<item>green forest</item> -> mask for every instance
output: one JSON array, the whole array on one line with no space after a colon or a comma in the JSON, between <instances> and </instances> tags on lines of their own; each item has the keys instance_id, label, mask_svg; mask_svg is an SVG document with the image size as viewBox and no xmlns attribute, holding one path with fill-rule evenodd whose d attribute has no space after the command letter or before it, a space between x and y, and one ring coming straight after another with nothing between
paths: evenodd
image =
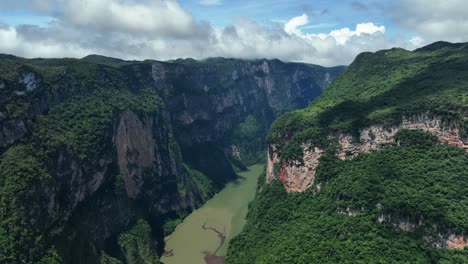
<instances>
[{"instance_id":1,"label":"green forest","mask_svg":"<svg viewBox=\"0 0 468 264\"><path fill-rule=\"evenodd\" d=\"M335 133L348 133L356 136L362 128L375 124L390 126L400 123L403 117L409 117L422 114L441 117L446 125L460 127L462 136L468 137L468 119L465 114L468 110L468 73L467 69L468 61L468 44L453 44L442 42L438 42L412 52L397 48L379 51L375 53L368 52L360 54L348 68L332 83L330 87L307 108L286 113L275 121L270 131L267 142L278 146L280 155L287 159L297 158L299 145L306 141L323 148L334 147L336 143L329 140L328 135ZM289 144L284 144L286 137Z\"/></svg>"},{"instance_id":2,"label":"green forest","mask_svg":"<svg viewBox=\"0 0 468 264\"><path fill-rule=\"evenodd\" d=\"M129 108L138 113L152 113L156 114L163 105L158 96L152 92L145 91L135 94L130 92L112 89L98 89L88 96L80 98L76 97L54 107L50 110L47 116L39 116L34 124L31 136L16 146L10 148L0 157L0 263L37 262L46 251L49 243L46 234L40 233L32 229L29 216L33 213L42 215L29 201L33 198L40 203L46 203L46 194L38 192L42 186L53 186L57 183L48 173L48 162L57 157L57 152L64 148L70 148L84 164L91 163L99 151L105 151L104 138L112 124L114 115ZM57 257L54 249L50 249L44 259ZM36 223L47 227L48 222Z\"/></svg>"},{"instance_id":3,"label":"green forest","mask_svg":"<svg viewBox=\"0 0 468 264\"><path fill-rule=\"evenodd\" d=\"M342 161L332 155L323 156L317 172L317 176L314 187L302 193L286 193L281 182L277 181L270 184L263 184L259 193L249 209L248 222L242 233L231 242L227 259L227 263L397 263L468 263L468 250L440 249L433 245L438 241L437 234L466 234L468 230L468 178L466 167L468 163L468 156L463 150L434 142L432 136L424 132L412 131L403 131L399 136L400 146L391 143L383 150L360 155L355 158ZM418 224L412 232L406 232L396 228L401 221Z\"/></svg>"},{"instance_id":4,"label":"green forest","mask_svg":"<svg viewBox=\"0 0 468 264\"><path fill-rule=\"evenodd\" d=\"M314 186L302 193L287 193L279 179L267 184L262 179L256 198L250 207L247 224L243 232L230 243L227 263L464 263L468 263L468 250L446 249L445 240L449 235L466 235L468 231L468 155L465 150L441 143L436 136L421 130L400 130L395 137L380 150L339 160L335 152L342 147L337 140L339 134L349 134L357 144L361 130L372 125L382 125L385 129L400 124L404 118L424 118L441 120L442 129L457 129L465 143L468 137L468 45L438 42L412 52L398 48L360 54L348 68L309 107L284 114L272 126L266 142L277 147L280 163L293 160L303 163L303 144L324 149L315 177Z\"/></svg>"}]
</instances>

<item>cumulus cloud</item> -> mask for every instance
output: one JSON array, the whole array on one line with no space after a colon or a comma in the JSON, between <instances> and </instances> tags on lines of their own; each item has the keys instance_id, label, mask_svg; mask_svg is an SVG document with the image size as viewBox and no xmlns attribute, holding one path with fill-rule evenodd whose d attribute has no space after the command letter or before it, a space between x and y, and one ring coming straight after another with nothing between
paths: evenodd
<instances>
[{"instance_id":1,"label":"cumulus cloud","mask_svg":"<svg viewBox=\"0 0 468 264\"><path fill-rule=\"evenodd\" d=\"M112 0L59 0L62 11L61 17L64 21L74 23L72 24L88 27L90 26L101 30L117 32L155 34L161 34L173 36L185 36L193 34L194 24L192 16L186 11L175 1L166 1L160 0L143 3L137 2L127 2Z\"/></svg>"},{"instance_id":2,"label":"cumulus cloud","mask_svg":"<svg viewBox=\"0 0 468 264\"><path fill-rule=\"evenodd\" d=\"M98 1L84 0L31 0L36 11L55 19L46 26L28 25L0 27L0 52L29 57L82 57L88 54L94 53L126 59L152 59L163 60L190 57L198 59L217 56L241 58L276 58L287 61L297 61L330 66L350 63L358 53L365 51L371 51L398 46L411 49L424 42L423 37L416 36L409 40L387 37L385 26L366 21L351 27L338 28L317 34L307 33L307 29L333 27L337 26L332 24L324 25L311 23L307 14L300 15L282 23L267 25L243 18L232 25L224 27L213 26L208 23L196 20L174 0L102 0Z\"/></svg>"},{"instance_id":3,"label":"cumulus cloud","mask_svg":"<svg viewBox=\"0 0 468 264\"><path fill-rule=\"evenodd\" d=\"M370 22L357 24L355 30L352 30L346 27L341 29L333 30L329 33L309 34L304 34L300 28L307 28L309 23L308 15L304 14L293 18L285 24L284 28L285 32L289 34L293 34L303 38L312 39L317 37L323 40L332 37L338 44L343 45L354 36L360 36L364 34L368 34L385 33L385 26L377 26Z\"/></svg>"},{"instance_id":4,"label":"cumulus cloud","mask_svg":"<svg viewBox=\"0 0 468 264\"><path fill-rule=\"evenodd\" d=\"M314 52L310 53L304 53L302 57L302 61L313 61L317 63L325 65L342 64L346 64L352 61L357 54L364 51L374 51L385 48L390 48L396 46L408 48L412 48L412 43L407 43L401 39L390 39L385 36L385 26L378 26L371 22L357 24L354 30L347 27L333 30L327 33L312 34L308 33L304 33L301 29L307 28L309 21L308 15L304 14L293 18L285 24L284 31L292 36L298 37L306 43L314 48Z\"/></svg>"},{"instance_id":5,"label":"cumulus cloud","mask_svg":"<svg viewBox=\"0 0 468 264\"><path fill-rule=\"evenodd\" d=\"M286 23L284 27L285 32L289 34L302 35L302 33L298 28L298 27L306 25L309 23L308 16L305 14L302 15L297 17L295 17L293 18Z\"/></svg>"},{"instance_id":6,"label":"cumulus cloud","mask_svg":"<svg viewBox=\"0 0 468 264\"><path fill-rule=\"evenodd\" d=\"M443 40L455 42L467 41L468 31L468 8L466 8L467 0L436 0L432 1L422 0L401 0L395 6L387 11L397 24L416 34L413 42L424 44L439 40Z\"/></svg>"},{"instance_id":7,"label":"cumulus cloud","mask_svg":"<svg viewBox=\"0 0 468 264\"><path fill-rule=\"evenodd\" d=\"M63 43L48 39L39 38L38 41L28 41L27 37L15 28L10 26L0 28L0 50L2 53L6 53L28 57L61 57L65 56L70 57L81 57L87 54L93 53L91 49L87 49L78 44L74 44L69 42Z\"/></svg>"},{"instance_id":8,"label":"cumulus cloud","mask_svg":"<svg viewBox=\"0 0 468 264\"><path fill-rule=\"evenodd\" d=\"M292 19L287 23L285 25L285 31L290 34L294 34L301 37L311 39L317 37L323 40L330 37L334 39L338 44L343 45L347 43L353 36L360 36L366 34L370 35L382 33L383 35L385 32L385 26L378 26L371 22L357 24L355 30L352 30L347 27L339 29L333 30L329 33L309 34L305 34L298 28L309 23L308 17L305 13L301 16Z\"/></svg>"}]
</instances>

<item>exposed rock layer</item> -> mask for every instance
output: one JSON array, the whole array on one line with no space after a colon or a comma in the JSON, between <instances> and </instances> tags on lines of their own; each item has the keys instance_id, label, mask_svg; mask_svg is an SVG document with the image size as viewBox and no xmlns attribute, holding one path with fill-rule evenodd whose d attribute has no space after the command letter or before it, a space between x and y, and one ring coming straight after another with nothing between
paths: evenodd
<instances>
[{"instance_id":1,"label":"exposed rock layer","mask_svg":"<svg viewBox=\"0 0 468 264\"><path fill-rule=\"evenodd\" d=\"M437 117L431 117L424 114L403 119L400 125L388 127L380 125L375 125L362 129L359 134L359 139L354 138L351 134L340 134L336 136L341 148L335 153L341 160L358 154L381 149L383 145L394 141L394 137L400 129L417 129L427 131L438 137L439 141L454 146L462 148L468 151L468 142L461 138L459 128L450 126L443 123L441 118ZM323 151L315 147L311 148L308 144L302 144L303 156L303 161L280 161L275 146L270 146L268 150L267 181L270 182L274 179L280 179L288 192L300 192L304 191L312 186L314 181L316 169L319 163L319 159L323 155ZM275 170L275 166L280 167Z\"/></svg>"},{"instance_id":2,"label":"exposed rock layer","mask_svg":"<svg viewBox=\"0 0 468 264\"><path fill-rule=\"evenodd\" d=\"M451 234L447 239L446 242L446 247L450 249L463 249L468 246L468 237L460 235Z\"/></svg>"}]
</instances>

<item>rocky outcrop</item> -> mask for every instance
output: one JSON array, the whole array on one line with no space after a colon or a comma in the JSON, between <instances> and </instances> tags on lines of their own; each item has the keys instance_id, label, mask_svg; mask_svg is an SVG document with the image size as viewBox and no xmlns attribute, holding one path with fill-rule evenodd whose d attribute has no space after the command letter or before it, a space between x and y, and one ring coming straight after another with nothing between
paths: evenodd
<instances>
[{"instance_id":1,"label":"rocky outcrop","mask_svg":"<svg viewBox=\"0 0 468 264\"><path fill-rule=\"evenodd\" d=\"M21 86L20 85L21 90L15 90L14 93L15 94L20 96L25 94L26 93L34 91L38 87L40 83L40 79L38 78L37 77L35 73L31 72L25 72L19 77L18 82Z\"/></svg>"},{"instance_id":2,"label":"rocky outcrop","mask_svg":"<svg viewBox=\"0 0 468 264\"><path fill-rule=\"evenodd\" d=\"M24 137L28 130L27 129L25 123L21 120L16 119L14 120L7 120L2 122L2 117L6 117L5 116L4 114L0 112L0 148L8 146L12 144L23 137Z\"/></svg>"},{"instance_id":3,"label":"rocky outcrop","mask_svg":"<svg viewBox=\"0 0 468 264\"><path fill-rule=\"evenodd\" d=\"M32 92L38 89L41 83L41 79L33 72L29 71L23 71L18 78L13 84L11 89L0 79L0 103L0 150L16 142L27 134L28 129L25 123L24 119L18 117L17 114L11 114L7 109L3 109L9 99L21 97L20 98L31 102L31 98L24 98L32 96ZM14 106L19 108L19 105Z\"/></svg>"},{"instance_id":4,"label":"rocky outcrop","mask_svg":"<svg viewBox=\"0 0 468 264\"><path fill-rule=\"evenodd\" d=\"M439 141L453 146L462 148L468 151L468 142L461 137L459 128L445 124L440 117L432 117L426 114L423 114L404 118L400 124L395 126L387 127L380 125L375 125L362 129L359 134L359 139L347 134L343 134L335 135L341 147L336 152L337 157L343 159L374 150L380 150L386 143L394 142L394 138L398 131L405 129L417 129L427 131L438 137ZM315 178L315 171L319 163L319 159L323 154L323 150L303 144L302 146L303 156L303 161L294 160L288 161L279 159L275 146L270 146L268 152L267 181L270 182L274 179L280 179L288 192L300 192L304 191L312 186Z\"/></svg>"},{"instance_id":5,"label":"rocky outcrop","mask_svg":"<svg viewBox=\"0 0 468 264\"><path fill-rule=\"evenodd\" d=\"M385 127L381 125L375 125L364 129L360 131L359 139L355 139L350 135L342 134L337 137L342 148L338 150L337 155L340 159L345 159L346 157L368 152L372 150L377 150L381 149L383 145L393 141L393 139L399 130L404 129L417 129L429 132L438 137L440 142L441 142L468 150L468 142L463 141L461 137L459 128L444 125L440 117L431 117L425 114L420 115L407 118L403 118L401 124L397 126Z\"/></svg>"},{"instance_id":6,"label":"rocky outcrop","mask_svg":"<svg viewBox=\"0 0 468 264\"><path fill-rule=\"evenodd\" d=\"M324 151L320 148L304 145L302 146L303 152L303 161L287 161L283 160L277 172L275 166L279 165L279 160L278 155L274 146L270 146L268 153L267 178L267 182L271 182L276 176L277 174L288 192L300 192L309 188L313 185L315 177L316 169L319 164L319 159L322 155Z\"/></svg>"},{"instance_id":7,"label":"rocky outcrop","mask_svg":"<svg viewBox=\"0 0 468 264\"><path fill-rule=\"evenodd\" d=\"M119 168L124 177L125 185L128 196L135 199L142 191L143 181L143 177L145 170L154 170L153 165L156 162L159 166L161 162L160 158L161 154L156 155L157 147L152 136L153 120L151 118L144 123L132 111L127 111L121 115L120 121L118 126L115 140L116 144Z\"/></svg>"},{"instance_id":8,"label":"rocky outcrop","mask_svg":"<svg viewBox=\"0 0 468 264\"><path fill-rule=\"evenodd\" d=\"M132 199L148 199L152 201L153 205L158 208L159 213L163 213L188 208L194 208L196 203L202 202L197 189L187 185L187 177L178 145L174 140L172 136L172 131L167 114L151 115L145 115L141 117L131 111L126 111L120 115L119 122L116 128L115 135L113 140L116 148L117 160L119 170L122 174L125 183L125 187L128 197ZM170 189L163 189L162 186L153 186L153 182L158 182ZM184 196L180 196L178 186L187 188L183 190Z\"/></svg>"},{"instance_id":9,"label":"rocky outcrop","mask_svg":"<svg viewBox=\"0 0 468 264\"><path fill-rule=\"evenodd\" d=\"M449 235L445 243L446 243L446 248L451 249L463 249L466 247L468 247L468 237L466 236L452 234L450 235Z\"/></svg>"},{"instance_id":10,"label":"rocky outcrop","mask_svg":"<svg viewBox=\"0 0 468 264\"><path fill-rule=\"evenodd\" d=\"M451 233L443 235L436 232L436 235L432 235L424 236L424 239L428 242L439 248L454 249L463 249L468 246L468 237L464 235L457 234ZM411 221L408 218L404 219L394 219L389 215L384 215L380 214L377 218L379 223L391 223L395 229L397 229L407 233L415 232L419 228L423 228L424 226L422 219L417 222ZM433 225L433 227L437 227L437 225Z\"/></svg>"}]
</instances>

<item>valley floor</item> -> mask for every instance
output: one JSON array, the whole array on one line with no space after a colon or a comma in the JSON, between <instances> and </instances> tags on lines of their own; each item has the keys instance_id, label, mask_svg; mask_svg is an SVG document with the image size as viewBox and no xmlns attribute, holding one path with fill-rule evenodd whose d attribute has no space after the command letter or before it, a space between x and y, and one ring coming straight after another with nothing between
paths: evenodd
<instances>
[{"instance_id":1,"label":"valley floor","mask_svg":"<svg viewBox=\"0 0 468 264\"><path fill-rule=\"evenodd\" d=\"M176 229L173 233L166 238L166 244L165 253L160 261L166 264L184 264L188 263L197 264L211 264L224 263L224 259L230 239L239 233L245 224L245 220L248 209L248 204L254 199L258 178L264 168L264 164L257 164L248 168L247 171L239 173L239 180L229 183L225 188L211 199L202 207L192 212Z\"/></svg>"}]
</instances>

